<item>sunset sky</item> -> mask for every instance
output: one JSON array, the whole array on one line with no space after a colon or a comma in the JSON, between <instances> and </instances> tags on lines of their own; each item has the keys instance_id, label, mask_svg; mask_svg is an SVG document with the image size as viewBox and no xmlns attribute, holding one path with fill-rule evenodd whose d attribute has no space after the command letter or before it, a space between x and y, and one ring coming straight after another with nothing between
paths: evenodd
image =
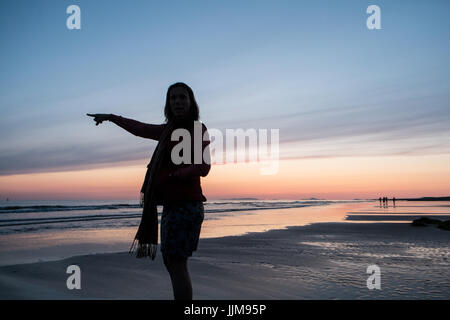
<instances>
[{"instance_id":1,"label":"sunset sky","mask_svg":"<svg viewBox=\"0 0 450 320\"><path fill-rule=\"evenodd\" d=\"M208 176L202 179L203 192L208 199L255 197L263 199L296 199L311 198L342 199L390 197L449 196L450 192L450 40L450 1L363 1L359 0L329 1L155 1L1 0L0 5L1 28L0 75L0 199L138 199L141 184L156 141L139 138L108 122L97 126L85 113L112 113L148 123L162 124L166 90L170 84L181 80L192 87L199 105L201 119L209 129L217 129L225 133L225 129L279 129L280 154L279 169L276 175L260 175L261 163L236 163L214 164ZM81 9L81 30L68 30L66 7L76 3ZM368 30L366 9L373 3L381 8L381 30Z\"/></svg>"}]
</instances>

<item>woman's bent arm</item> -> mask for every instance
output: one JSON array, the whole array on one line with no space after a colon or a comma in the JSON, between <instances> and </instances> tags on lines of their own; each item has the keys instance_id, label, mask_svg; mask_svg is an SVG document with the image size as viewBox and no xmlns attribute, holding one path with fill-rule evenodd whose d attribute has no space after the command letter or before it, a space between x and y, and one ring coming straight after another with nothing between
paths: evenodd
<instances>
[{"instance_id":1,"label":"woman's bent arm","mask_svg":"<svg viewBox=\"0 0 450 320\"><path fill-rule=\"evenodd\" d=\"M197 176L206 177L211 169L211 158L209 148L210 143L209 136L207 134L208 139L203 141L202 142L202 163L198 164L191 164L187 167L181 168L174 172L173 176L177 176L183 179L188 179L194 177L199 177ZM206 126L202 123L202 136L204 136L207 130ZM192 146L195 144L192 140Z\"/></svg>"},{"instance_id":2,"label":"woman's bent arm","mask_svg":"<svg viewBox=\"0 0 450 320\"><path fill-rule=\"evenodd\" d=\"M126 118L112 114L111 114L109 120L122 128L136 136L149 139L158 140L164 128L164 124L159 125L143 123L132 119Z\"/></svg>"}]
</instances>

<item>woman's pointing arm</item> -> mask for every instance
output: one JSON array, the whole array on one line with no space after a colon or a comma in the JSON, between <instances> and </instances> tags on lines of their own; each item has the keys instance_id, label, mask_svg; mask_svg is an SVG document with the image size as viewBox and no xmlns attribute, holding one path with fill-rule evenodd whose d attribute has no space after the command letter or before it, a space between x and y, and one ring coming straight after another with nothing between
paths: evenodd
<instances>
[{"instance_id":1,"label":"woman's pointing arm","mask_svg":"<svg viewBox=\"0 0 450 320\"><path fill-rule=\"evenodd\" d=\"M150 139L159 140L159 138L165 125L163 124L159 125L143 123L136 120L123 117L112 114L86 114L89 116L94 117L94 121L96 121L96 125L105 121L110 121L136 136Z\"/></svg>"}]
</instances>

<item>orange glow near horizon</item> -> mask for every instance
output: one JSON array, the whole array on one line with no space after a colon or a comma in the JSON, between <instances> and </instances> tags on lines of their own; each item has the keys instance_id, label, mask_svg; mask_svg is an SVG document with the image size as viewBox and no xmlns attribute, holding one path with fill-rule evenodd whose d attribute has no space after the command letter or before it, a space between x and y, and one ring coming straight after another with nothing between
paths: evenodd
<instances>
[{"instance_id":1,"label":"orange glow near horizon","mask_svg":"<svg viewBox=\"0 0 450 320\"><path fill-rule=\"evenodd\" d=\"M260 168L265 167L258 163L242 163L213 165L209 175L202 179L203 193L209 199L253 197L263 199L300 199L312 197L330 199L376 198L380 196L397 197L446 196L450 195L450 155L423 156L361 157L283 160L279 162L279 172L275 175L264 176L260 174ZM145 165L125 165L98 169L0 176L0 190L1 198L26 199L139 199L139 192L145 173Z\"/></svg>"}]
</instances>

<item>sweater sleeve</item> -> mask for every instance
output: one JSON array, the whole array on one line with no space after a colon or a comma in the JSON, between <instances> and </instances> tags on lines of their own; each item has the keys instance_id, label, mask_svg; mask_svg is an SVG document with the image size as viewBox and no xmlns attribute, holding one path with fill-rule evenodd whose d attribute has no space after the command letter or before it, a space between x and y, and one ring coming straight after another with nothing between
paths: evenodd
<instances>
[{"instance_id":1,"label":"sweater sleeve","mask_svg":"<svg viewBox=\"0 0 450 320\"><path fill-rule=\"evenodd\" d=\"M164 124L159 125L143 123L138 121L120 116L114 115L112 113L110 121L136 136L149 139L158 140L164 128Z\"/></svg>"}]
</instances>

